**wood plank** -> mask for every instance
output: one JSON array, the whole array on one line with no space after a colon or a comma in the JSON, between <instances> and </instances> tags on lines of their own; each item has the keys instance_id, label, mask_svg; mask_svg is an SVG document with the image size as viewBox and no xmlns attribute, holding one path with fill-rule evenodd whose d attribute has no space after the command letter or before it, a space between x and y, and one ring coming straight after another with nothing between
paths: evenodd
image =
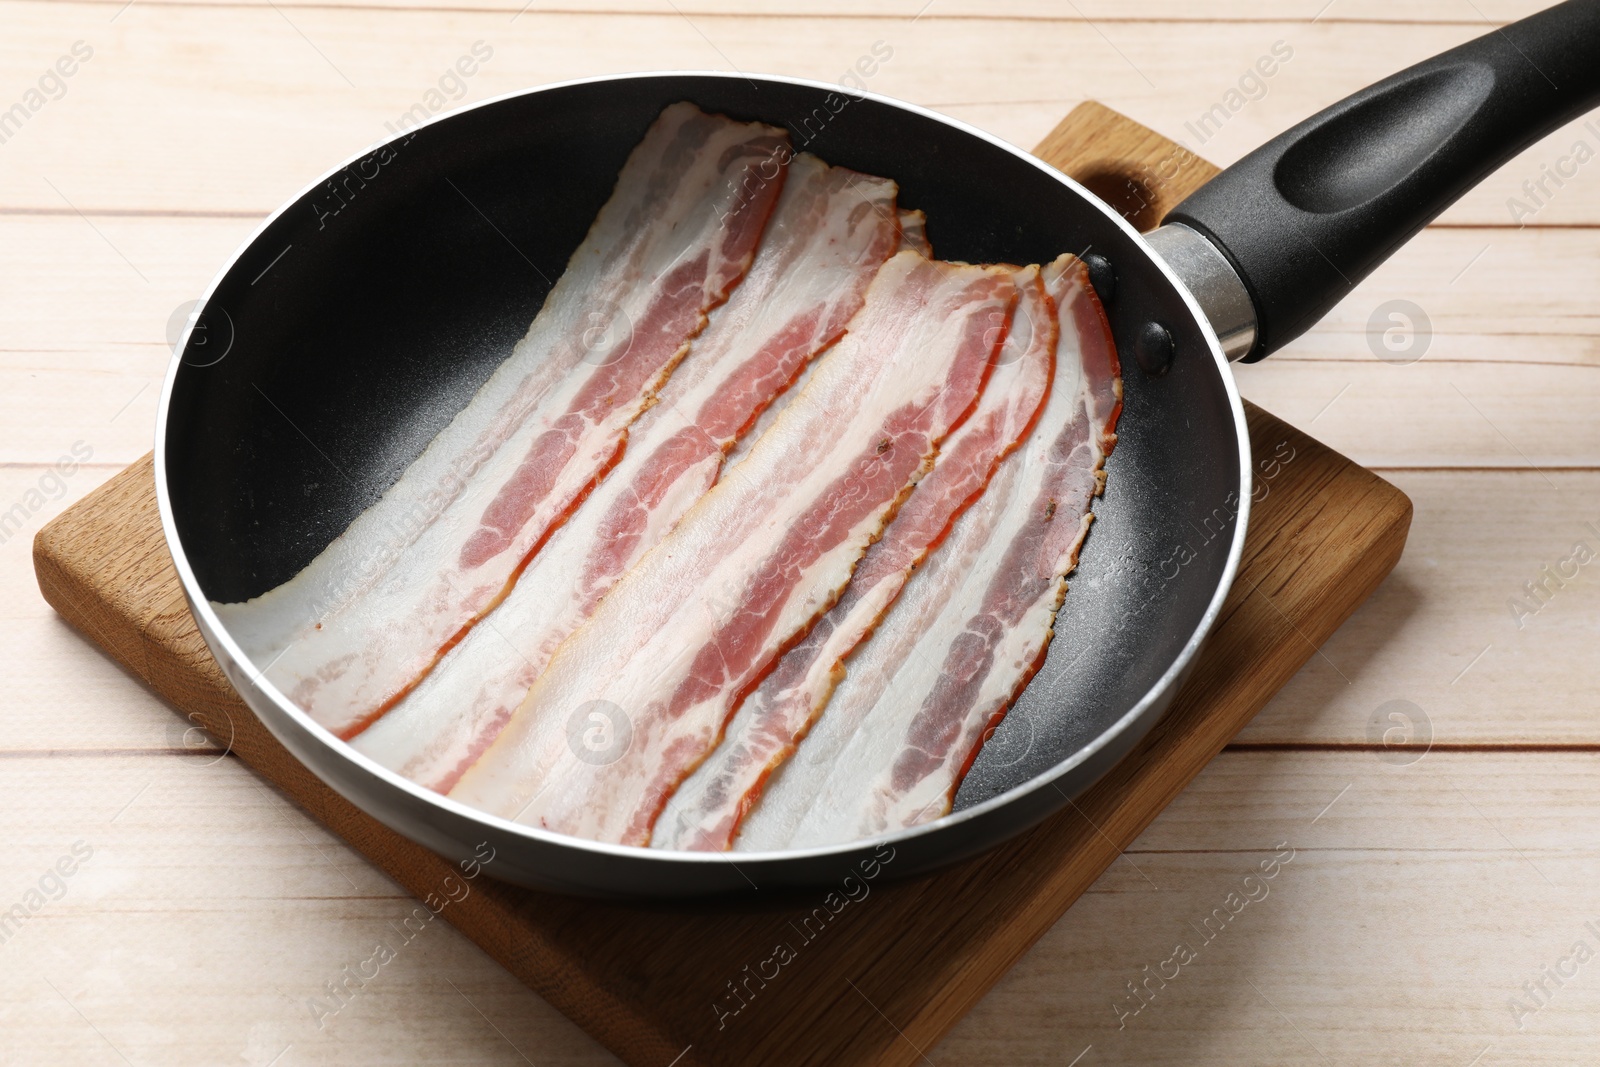
<instances>
[{"instance_id":1,"label":"wood plank","mask_svg":"<svg viewBox=\"0 0 1600 1067\"><path fill-rule=\"evenodd\" d=\"M1542 9L1541 0L1482 0L1467 13L1450 0L1413 0L1402 9L1376 0L1344 0L1333 6L1322 0L1214 0L1201 14L1181 0L1149 0L1133 10L1115 0L1079 0L1069 7L1047 0L935 0L863 0L858 4L834 0L778 0L753 11L747 0L694 0L672 6L689 18L758 17L785 21L797 18L959 20L979 22L987 28L1011 20L1059 22L1088 21L1107 23L1223 23L1280 21L1363 22L1384 24L1457 23L1478 25L1486 21L1499 23L1521 18ZM612 0L538 0L525 6L513 0L346 0L338 5L326 0L287 0L277 5L287 9L350 6L374 10L473 11L542 14L580 13L589 15L658 14L657 4ZM217 6L267 6L269 0L215 0ZM140 0L151 5L192 6L192 0ZM114 10L123 0L96 0Z\"/></svg>"},{"instance_id":2,"label":"wood plank","mask_svg":"<svg viewBox=\"0 0 1600 1067\"><path fill-rule=\"evenodd\" d=\"M114 472L103 465L81 468L61 480L36 467L0 467L0 624L6 636L3 662L10 702L0 720L0 762L17 753L101 749L158 752L184 742L184 725L167 704L112 660L86 650L84 640L40 597L31 562L31 539L38 530ZM13 510L19 504L32 513L20 519Z\"/></svg>"},{"instance_id":3,"label":"wood plank","mask_svg":"<svg viewBox=\"0 0 1600 1067\"><path fill-rule=\"evenodd\" d=\"M123 1063L247 1064L523 1064L519 1049L540 1064L613 1064L617 1061L445 923L429 921L407 941L398 932L418 902L237 760L200 753L183 756L6 759L0 779L0 822L8 845L2 866L7 909L79 840L93 852L65 884L66 892L16 928L4 945L0 984L0 1063ZM307 1005L349 966L360 967L385 937L397 954L334 1015L318 1018Z\"/></svg>"},{"instance_id":4,"label":"wood plank","mask_svg":"<svg viewBox=\"0 0 1600 1067\"><path fill-rule=\"evenodd\" d=\"M1519 873L1547 888L1580 889L1560 867L1561 856L1600 855L1600 822L1593 817L1600 804L1600 760L1592 753L1497 753L1411 752L1398 761L1394 752L1349 751L1328 753L1231 750L1206 771L1128 851L1142 867L1140 856L1185 851L1217 854L1269 851L1283 839L1306 851L1444 852L1531 860Z\"/></svg>"},{"instance_id":5,"label":"wood plank","mask_svg":"<svg viewBox=\"0 0 1600 1067\"><path fill-rule=\"evenodd\" d=\"M1593 472L1452 472L1396 471L1387 475L1414 500L1416 518L1408 550L1392 577L1242 732L1239 741L1267 744L1381 743L1384 728L1374 731L1368 723L1390 701L1405 700L1415 707L1403 710L1437 745L1600 744L1600 658L1594 654L1594 635L1600 632L1600 563L1563 565L1580 541L1600 555L1600 475ZM1549 577L1545 567L1577 571L1576 578ZM1525 590L1529 582L1544 583L1536 598Z\"/></svg>"},{"instance_id":6,"label":"wood plank","mask_svg":"<svg viewBox=\"0 0 1600 1067\"><path fill-rule=\"evenodd\" d=\"M103 461L124 465L149 450L161 383L172 356L167 341L169 323L183 305L196 299L219 267L258 224L256 219L99 218L91 221L70 214L49 216L0 216L0 245L10 253L0 260L0 428L0 463L53 463L77 441L83 441Z\"/></svg>"},{"instance_id":7,"label":"wood plank","mask_svg":"<svg viewBox=\"0 0 1600 1067\"><path fill-rule=\"evenodd\" d=\"M1600 538L1581 527L1586 521L1599 525L1600 473L1551 472L1552 490L1537 472L1398 471L1387 475L1413 500L1416 510L1408 549L1394 573L1239 735L1238 742L1268 745L1368 744L1368 720L1384 702L1405 698L1421 708L1437 745L1600 745L1600 662L1592 656L1589 636L1600 629L1600 587L1587 567L1518 628L1507 602L1546 565L1558 563L1581 537L1600 550ZM127 749L157 752L194 741L168 705L103 657L87 654L81 638L39 597L28 557L28 538L62 507L109 473L98 467L69 478L69 496L33 518L20 534L0 545L0 618L8 635L8 682L16 700L0 722L0 751ZM41 477L35 469L0 468L0 502L17 501Z\"/></svg>"},{"instance_id":8,"label":"wood plank","mask_svg":"<svg viewBox=\"0 0 1600 1067\"><path fill-rule=\"evenodd\" d=\"M1600 374L1592 367L1549 366L1532 363L1511 367L1428 358L1408 367L1393 367L1370 357L1357 362L1269 360L1236 370L1241 392L1255 403L1280 409L1365 466L1384 468L1408 467L1593 468L1600 457L1600 424L1592 415L1600 406Z\"/></svg>"},{"instance_id":9,"label":"wood plank","mask_svg":"<svg viewBox=\"0 0 1600 1067\"><path fill-rule=\"evenodd\" d=\"M1427 350L1432 358L1600 364L1592 339L1600 327L1600 258L1595 254L1600 234L1586 230L1532 227L1522 230L1432 228L1401 249L1310 334L1274 359L1372 359L1366 331L1377 305L1399 297L1416 301L1428 316L1438 345ZM164 349L168 319L181 301L193 299L260 221L256 218L95 217L91 222L67 213L54 215L0 215L0 241L15 254L0 262L0 308L6 315L1 354L22 352L79 357L134 345ZM1102 182L1099 190L1110 197L1124 192ZM1531 351L1531 339L1555 351ZM73 315L61 314L62 306L74 306Z\"/></svg>"},{"instance_id":10,"label":"wood plank","mask_svg":"<svg viewBox=\"0 0 1600 1067\"><path fill-rule=\"evenodd\" d=\"M1487 1044L1486 1064L1583 1063L1600 994L1586 969L1518 1032L1505 1002L1581 938L1596 948L1586 890L1600 874L1600 772L1592 756L1434 754L1409 768L1386 765L1369 754L1227 753L1215 760L942 1043L923 1049L935 1063L1064 1065L1092 1042L1086 1063L1245 1065L1317 1062L1295 1026L1332 1062L1467 1063ZM408 896L234 760L171 757L9 761L0 785L7 893L17 897L79 839L95 849L65 890L2 948L0 1053L10 1062L122 1063L45 982L52 982L132 1063L266 1063L289 1046L276 1067L328 1062L510 1064L596 1065L617 1062L448 926L431 924L320 1030L305 1003L348 965L357 963L409 913ZM1283 841L1296 850L1267 888L1122 1030L1111 1004L1163 958ZM1251 982L1293 1021L1288 1023L1245 983ZM1311 822L1347 783L1353 786L1317 821Z\"/></svg>"},{"instance_id":11,"label":"wood plank","mask_svg":"<svg viewBox=\"0 0 1600 1067\"><path fill-rule=\"evenodd\" d=\"M1364 349L1349 351L1346 360L1295 361L1284 357L1239 372L1242 393L1262 406L1284 410L1363 463L1380 467L1555 468L1600 466L1600 429L1590 415L1600 404L1600 383L1589 366L1507 366L1473 361L1471 354L1491 348L1491 338L1464 350L1459 364L1432 359L1411 368L1395 368L1376 362ZM73 356L76 366L44 352L0 353L0 463L49 464L81 440L106 462L130 462L150 447L150 434L167 353L158 345L146 345L109 357ZM1508 339L1507 344L1532 355L1541 338ZM21 389L33 380L44 383L36 395Z\"/></svg>"},{"instance_id":12,"label":"wood plank","mask_svg":"<svg viewBox=\"0 0 1600 1067\"><path fill-rule=\"evenodd\" d=\"M1531 1064L1582 1062L1589 1056L1600 985L1580 979L1557 989L1548 1007L1517 1020L1507 1004L1582 939L1595 952L1600 940L1585 924L1596 919L1588 888L1600 872L1595 759L1590 755L1454 755L1435 752L1414 766L1396 767L1367 754L1233 753L1217 760L940 1047L953 1062L1064 1063L1092 1042L1092 1061L1131 1064L1442 1063ZM1283 841L1296 850L1293 860L1208 944L1194 929L1233 892L1255 892L1241 881ZM1113 1003L1130 1009L1126 984L1158 968L1180 940L1199 948L1197 957L1121 1027ZM1350 789L1319 819L1319 812L1348 785Z\"/></svg>"},{"instance_id":13,"label":"wood plank","mask_svg":"<svg viewBox=\"0 0 1600 1067\"><path fill-rule=\"evenodd\" d=\"M1287 359L1331 359L1377 363L1368 330L1381 305L1397 300L1413 301L1422 311L1433 334L1421 354L1426 362L1491 361L1577 365L1592 371L1600 366L1600 296L1600 231L1532 227L1522 230L1431 227L1395 253L1308 334L1271 358L1275 364ZM1400 361L1414 353L1392 353L1391 358ZM1380 315L1380 326L1391 325Z\"/></svg>"},{"instance_id":14,"label":"wood plank","mask_svg":"<svg viewBox=\"0 0 1600 1067\"><path fill-rule=\"evenodd\" d=\"M627 14L526 13L513 23L504 10L396 10L375 21L372 12L345 6L296 8L292 18L270 6L164 6L141 1L111 24L108 4L4 2L0 7L10 32L0 62L1 84L27 87L78 38L96 49L60 100L51 102L5 145L8 166L0 176L0 207L33 209L269 211L322 172L382 136L479 39L496 51L465 87L464 102L544 82L611 72L671 68L744 69L837 80L880 40L895 53L870 80L870 88L949 111L1020 145L1034 145L1076 102L1093 95L1223 164L1341 95L1481 32L1483 24L1464 8L1447 24L1377 25L1295 20L1254 23L1047 21L984 22L985 57L973 54L971 19L785 18L681 16L668 6ZM1570 130L1531 149L1446 216L1451 222L1509 223L1506 199L1571 145ZM1258 100L1244 105L1203 143L1184 126L1219 101L1278 39L1296 51ZM1585 170L1536 217L1539 223L1600 223L1600 180ZM83 168L76 163L86 142L117 162L114 168Z\"/></svg>"},{"instance_id":15,"label":"wood plank","mask_svg":"<svg viewBox=\"0 0 1600 1067\"><path fill-rule=\"evenodd\" d=\"M1383 466L1600 466L1600 351L1600 257L1595 254L1597 230L1492 231L1431 228L1406 247L1310 333L1267 362L1237 369L1244 395L1315 431L1354 459ZM0 216L0 244L14 252L0 264L0 462L50 463L81 439L104 461L128 463L148 450L160 383L170 357L164 339L172 312L197 294L255 224L251 219L96 218L93 223L152 280L146 285L84 219L73 216ZM1375 358L1366 330L1375 310L1392 299L1409 299L1425 310L1434 332L1421 363L1392 366Z\"/></svg>"}]
</instances>

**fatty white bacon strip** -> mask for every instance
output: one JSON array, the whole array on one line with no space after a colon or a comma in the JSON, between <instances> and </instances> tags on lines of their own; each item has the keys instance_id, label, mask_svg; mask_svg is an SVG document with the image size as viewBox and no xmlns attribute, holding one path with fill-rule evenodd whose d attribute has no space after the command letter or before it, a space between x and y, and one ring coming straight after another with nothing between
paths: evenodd
<instances>
[{"instance_id":1,"label":"fatty white bacon strip","mask_svg":"<svg viewBox=\"0 0 1600 1067\"><path fill-rule=\"evenodd\" d=\"M983 497L959 518L948 539L909 583L874 635L857 649L825 712L743 824L734 848L751 851L838 843L925 822L944 815L982 742L1043 662L1055 616L1090 520L1089 504L1103 485L1102 462L1114 444L1122 388L1110 331L1080 263L1064 256L1045 269L1046 285L1056 304L1060 327L1056 381L1039 422L1025 447L1000 466Z\"/></svg>"},{"instance_id":2,"label":"fatty white bacon strip","mask_svg":"<svg viewBox=\"0 0 1600 1067\"><path fill-rule=\"evenodd\" d=\"M922 479L877 543L864 555L841 599L779 663L733 715L721 744L674 793L652 833L652 848L726 850L731 844L739 821L754 802L770 772L787 759L826 704L843 672L842 660L869 635L927 554L945 537L956 517L981 494L999 463L1021 444L1036 420L1051 385L1057 346L1057 324L1037 266L1016 271L1019 300L978 409L945 441L930 473Z\"/></svg>"},{"instance_id":3,"label":"fatty white bacon strip","mask_svg":"<svg viewBox=\"0 0 1600 1067\"><path fill-rule=\"evenodd\" d=\"M622 453L628 425L641 413L714 307L744 275L781 187L791 151L782 130L705 114L689 103L667 107L631 154L609 199L513 354L389 491L294 579L245 604L217 606L224 622L271 681L322 724L340 736L350 737L397 700L504 596L527 561Z\"/></svg>"},{"instance_id":4,"label":"fatty white bacon strip","mask_svg":"<svg viewBox=\"0 0 1600 1067\"><path fill-rule=\"evenodd\" d=\"M743 435L728 454L726 466L730 468L741 462L754 444L778 416L791 399L802 391L816 365L813 361L801 373L759 416L752 431ZM895 251L915 250L930 260L933 254L925 233L925 214L919 210L900 209L897 213L899 236Z\"/></svg>"},{"instance_id":5,"label":"fatty white bacon strip","mask_svg":"<svg viewBox=\"0 0 1600 1067\"><path fill-rule=\"evenodd\" d=\"M729 469L741 462L749 450L777 417L790 400L802 391L816 365L815 361L805 367L797 378L759 416L752 430L744 434L727 455L726 465ZM898 217L900 235L896 251L915 250L927 258L932 258L932 251L925 234L925 217L922 211L899 210Z\"/></svg>"},{"instance_id":6,"label":"fatty white bacon strip","mask_svg":"<svg viewBox=\"0 0 1600 1067\"><path fill-rule=\"evenodd\" d=\"M498 739L450 792L453 798L517 821L591 839L644 845L661 807L679 783L716 744L737 701L836 598L862 554L933 459L939 443L974 409L990 370L1017 291L1008 269L935 262L907 250L890 259L878 273L846 333L755 447L610 592L587 623L566 640Z\"/></svg>"},{"instance_id":7,"label":"fatty white bacon strip","mask_svg":"<svg viewBox=\"0 0 1600 1067\"><path fill-rule=\"evenodd\" d=\"M900 248L915 250L928 257L932 257L932 249L926 231L926 215L920 210L901 210L899 214L900 230Z\"/></svg>"},{"instance_id":8,"label":"fatty white bacon strip","mask_svg":"<svg viewBox=\"0 0 1600 1067\"><path fill-rule=\"evenodd\" d=\"M867 287L898 241L894 182L829 166L807 153L791 162L786 183L749 272L696 340L652 407L633 426L624 458L528 566L509 595L482 626L474 628L409 695L352 741L353 747L421 784L445 793L499 733L560 644L589 614L618 578L663 537L720 476L724 455L814 356L836 340L862 303Z\"/></svg>"}]
</instances>

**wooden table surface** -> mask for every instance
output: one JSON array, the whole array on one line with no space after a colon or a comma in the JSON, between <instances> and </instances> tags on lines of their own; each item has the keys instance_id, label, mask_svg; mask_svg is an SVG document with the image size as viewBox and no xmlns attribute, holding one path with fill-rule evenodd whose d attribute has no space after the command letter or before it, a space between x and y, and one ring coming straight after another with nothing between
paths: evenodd
<instances>
[{"instance_id":1,"label":"wooden table surface","mask_svg":"<svg viewBox=\"0 0 1600 1067\"><path fill-rule=\"evenodd\" d=\"M0 1064L602 1064L616 1061L447 926L434 925L321 1028L306 1005L410 908L401 891L234 760L196 743L169 709L54 616L33 587L28 541L46 519L148 449L170 326L262 216L415 107L435 111L540 82L648 68L736 68L836 80L876 52L868 87L944 111L1028 147L1079 100L1094 96L1221 163L1361 85L1539 7L1523 0L1209 0L1018 0L788 0L762 5L725 0L467 0L101 0L73 3L0 0L0 599L7 706L0 720L0 916L19 903L30 918L0 928ZM948 1064L1514 1064L1594 1062L1600 1036L1600 592L1600 342L1600 132L1600 122L1559 132L1509 164L1377 272L1305 339L1238 376L1245 395L1395 481L1417 505L1409 550L1390 580L961 1025L925 1059ZM1133 1015L1131 993L1266 857L1289 857L1260 898ZM1273 48L1291 55L1261 83L1240 77ZM1383 335L1395 300L1416 323ZM1226 120L1196 134L1200 116L1219 103ZM481 60L469 78L451 72L475 47Z\"/></svg>"}]
</instances>

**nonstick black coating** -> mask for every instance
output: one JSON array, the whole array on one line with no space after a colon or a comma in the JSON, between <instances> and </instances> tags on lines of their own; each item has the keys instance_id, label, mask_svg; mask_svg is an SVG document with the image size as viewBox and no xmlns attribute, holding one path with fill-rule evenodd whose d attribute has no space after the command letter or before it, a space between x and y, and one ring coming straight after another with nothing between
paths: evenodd
<instances>
[{"instance_id":1,"label":"nonstick black coating","mask_svg":"<svg viewBox=\"0 0 1600 1067\"><path fill-rule=\"evenodd\" d=\"M1241 489L1241 444L1228 385L1196 317L1141 243L1075 188L992 142L920 112L807 84L716 75L653 75L561 86L496 101L424 127L315 187L272 221L218 282L172 382L165 418L164 479L178 539L203 599L241 601L289 579L385 491L512 349L608 195L623 160L664 106L685 98L710 111L787 126L798 149L900 183L902 207L924 209L936 256L967 261L1046 262L1064 251L1103 254L1118 274L1108 310L1123 358L1125 404L1102 498L1043 668L979 758L956 800L961 811L1020 786L1081 752L1152 692L1194 637L1226 574ZM1105 768L1089 760L1082 773L1010 801L940 841L936 834L894 873L906 874L986 848L1046 815ZM558 875L544 868L509 877L581 891L627 892L607 863L590 857ZM1176 359L1164 378L1148 378L1130 356L1134 331L1152 320L1166 325L1176 342ZM772 864L778 881L801 885L833 867ZM662 893L713 890L689 875ZM449 853L440 832L412 834ZM335 779L347 796L361 788Z\"/></svg>"}]
</instances>

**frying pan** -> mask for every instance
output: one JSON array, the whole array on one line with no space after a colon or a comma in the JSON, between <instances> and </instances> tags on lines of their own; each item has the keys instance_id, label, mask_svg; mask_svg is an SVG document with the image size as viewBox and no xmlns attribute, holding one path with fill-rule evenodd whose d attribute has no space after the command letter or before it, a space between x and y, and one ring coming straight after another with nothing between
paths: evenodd
<instances>
[{"instance_id":1,"label":"frying pan","mask_svg":"<svg viewBox=\"0 0 1600 1067\"><path fill-rule=\"evenodd\" d=\"M1600 0L1571 0L1397 74L1320 113L1249 155L1183 202L1146 238L1083 188L1040 161L971 127L903 102L813 81L716 73L662 73L592 79L517 92L431 121L332 171L270 217L214 280L165 380L156 443L157 494L167 539L197 624L234 686L283 744L336 791L395 830L455 861L489 843L496 877L532 887L596 896L670 898L828 885L888 843L890 876L911 876L979 853L1039 822L1081 792L1135 744L1166 709L1218 614L1239 562L1252 492L1249 441L1229 359L1258 360L1301 334L1401 244L1496 166L1600 101ZM729 856L645 850L569 838L489 816L414 785L341 744L261 677L209 605L254 597L292 577L395 481L513 348L603 203L627 154L662 108L682 99L714 112L788 127L795 144L833 163L896 180L904 206L925 210L938 256L976 262L1046 262L1065 250L1086 256L1123 356L1125 403L1108 481L1044 665L978 758L948 816L923 826L837 847Z\"/></svg>"}]
</instances>

